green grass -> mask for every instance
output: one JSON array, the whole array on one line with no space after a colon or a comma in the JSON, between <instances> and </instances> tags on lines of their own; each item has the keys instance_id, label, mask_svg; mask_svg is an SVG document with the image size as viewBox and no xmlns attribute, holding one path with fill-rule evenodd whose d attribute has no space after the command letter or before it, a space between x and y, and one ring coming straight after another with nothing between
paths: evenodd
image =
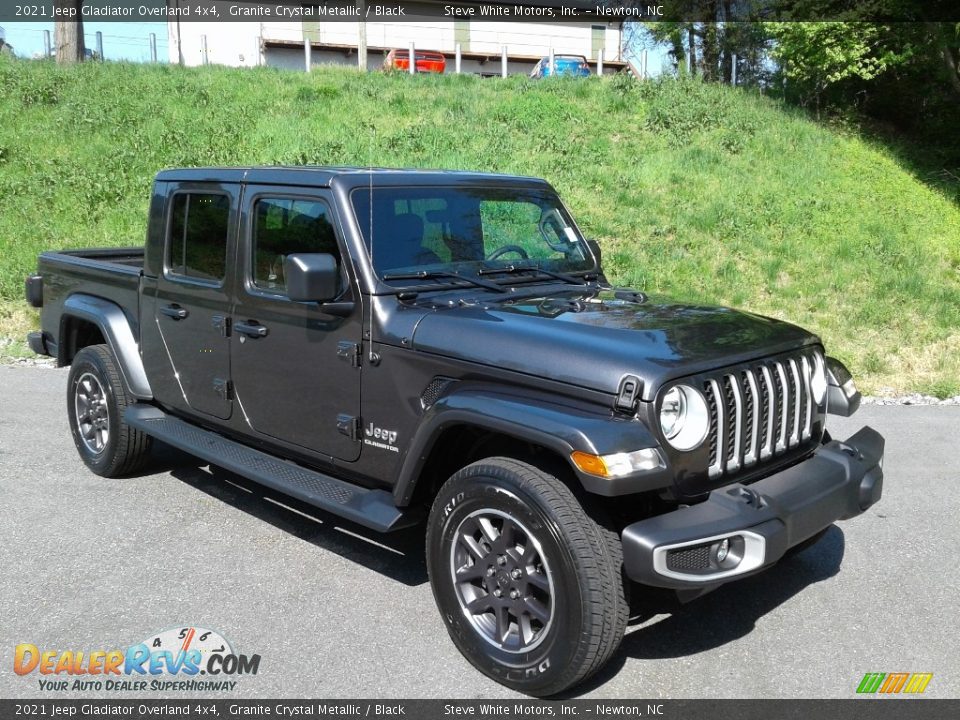
<instances>
[{"instance_id":1,"label":"green grass","mask_svg":"<svg viewBox=\"0 0 960 720\"><path fill-rule=\"evenodd\" d=\"M940 191L919 181L881 144L819 126L798 113L757 95L689 80L639 84L627 78L541 81L369 74L331 67L313 73L92 63L66 70L45 62L0 59L0 337L20 337L38 321L22 302L22 282L43 249L142 243L151 178L163 166L335 163L487 170L544 176L558 188L587 234L600 240L609 276L617 282L690 301L728 304L795 321L821 334L830 352L847 362L865 390L924 391L942 396L960 393L960 208ZM6 342L0 354L22 353L22 343Z\"/></svg>"}]
</instances>

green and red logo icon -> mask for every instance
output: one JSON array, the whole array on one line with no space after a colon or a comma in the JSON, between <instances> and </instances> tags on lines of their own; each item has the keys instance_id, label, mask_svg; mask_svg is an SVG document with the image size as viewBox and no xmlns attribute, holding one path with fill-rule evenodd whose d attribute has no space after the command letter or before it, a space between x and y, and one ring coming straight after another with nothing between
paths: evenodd
<instances>
[{"instance_id":1,"label":"green and red logo icon","mask_svg":"<svg viewBox=\"0 0 960 720\"><path fill-rule=\"evenodd\" d=\"M905 672L891 673L866 673L855 691L859 694L920 694L924 692L932 679L934 673L909 673Z\"/></svg>"}]
</instances>

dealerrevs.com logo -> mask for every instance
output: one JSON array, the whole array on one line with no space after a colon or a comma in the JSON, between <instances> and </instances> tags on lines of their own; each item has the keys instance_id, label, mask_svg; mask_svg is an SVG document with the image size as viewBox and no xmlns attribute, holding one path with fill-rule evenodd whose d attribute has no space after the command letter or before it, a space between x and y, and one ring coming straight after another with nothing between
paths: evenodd
<instances>
[{"instance_id":1,"label":"dealerrevs.com logo","mask_svg":"<svg viewBox=\"0 0 960 720\"><path fill-rule=\"evenodd\" d=\"M235 689L238 683L236 676L257 674L261 658L259 654L247 655L235 653L230 643L218 632L198 627L187 626L162 631L124 649L100 650L75 650L43 649L32 643L19 643L14 650L14 672L21 676L37 676L39 690L47 692L66 691L189 691L204 692Z\"/></svg>"},{"instance_id":2,"label":"dealerrevs.com logo","mask_svg":"<svg viewBox=\"0 0 960 720\"><path fill-rule=\"evenodd\" d=\"M866 673L855 691L859 694L873 694L877 693L882 695L901 694L923 694L933 677L933 673L909 673L905 672L889 673L879 673Z\"/></svg>"}]
</instances>

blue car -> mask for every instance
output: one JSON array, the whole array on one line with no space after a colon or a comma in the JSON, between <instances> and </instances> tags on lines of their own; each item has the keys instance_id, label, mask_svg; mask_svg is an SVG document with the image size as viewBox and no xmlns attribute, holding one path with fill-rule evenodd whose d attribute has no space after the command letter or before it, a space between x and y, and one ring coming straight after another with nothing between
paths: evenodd
<instances>
[{"instance_id":1,"label":"blue car","mask_svg":"<svg viewBox=\"0 0 960 720\"><path fill-rule=\"evenodd\" d=\"M542 78L550 76L588 77L592 74L585 56L573 55L555 55L552 69L549 57L543 57L536 65L530 74L530 78Z\"/></svg>"}]
</instances>

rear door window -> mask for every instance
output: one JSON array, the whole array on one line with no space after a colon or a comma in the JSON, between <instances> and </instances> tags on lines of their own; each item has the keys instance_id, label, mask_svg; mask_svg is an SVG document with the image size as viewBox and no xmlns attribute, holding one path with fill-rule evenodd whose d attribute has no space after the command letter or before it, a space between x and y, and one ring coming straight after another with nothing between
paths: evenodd
<instances>
[{"instance_id":1,"label":"rear door window","mask_svg":"<svg viewBox=\"0 0 960 720\"><path fill-rule=\"evenodd\" d=\"M179 193L173 196L169 227L167 265L168 275L217 284L222 283L226 273L227 242L230 211L230 199L227 195L216 193Z\"/></svg>"}]
</instances>

